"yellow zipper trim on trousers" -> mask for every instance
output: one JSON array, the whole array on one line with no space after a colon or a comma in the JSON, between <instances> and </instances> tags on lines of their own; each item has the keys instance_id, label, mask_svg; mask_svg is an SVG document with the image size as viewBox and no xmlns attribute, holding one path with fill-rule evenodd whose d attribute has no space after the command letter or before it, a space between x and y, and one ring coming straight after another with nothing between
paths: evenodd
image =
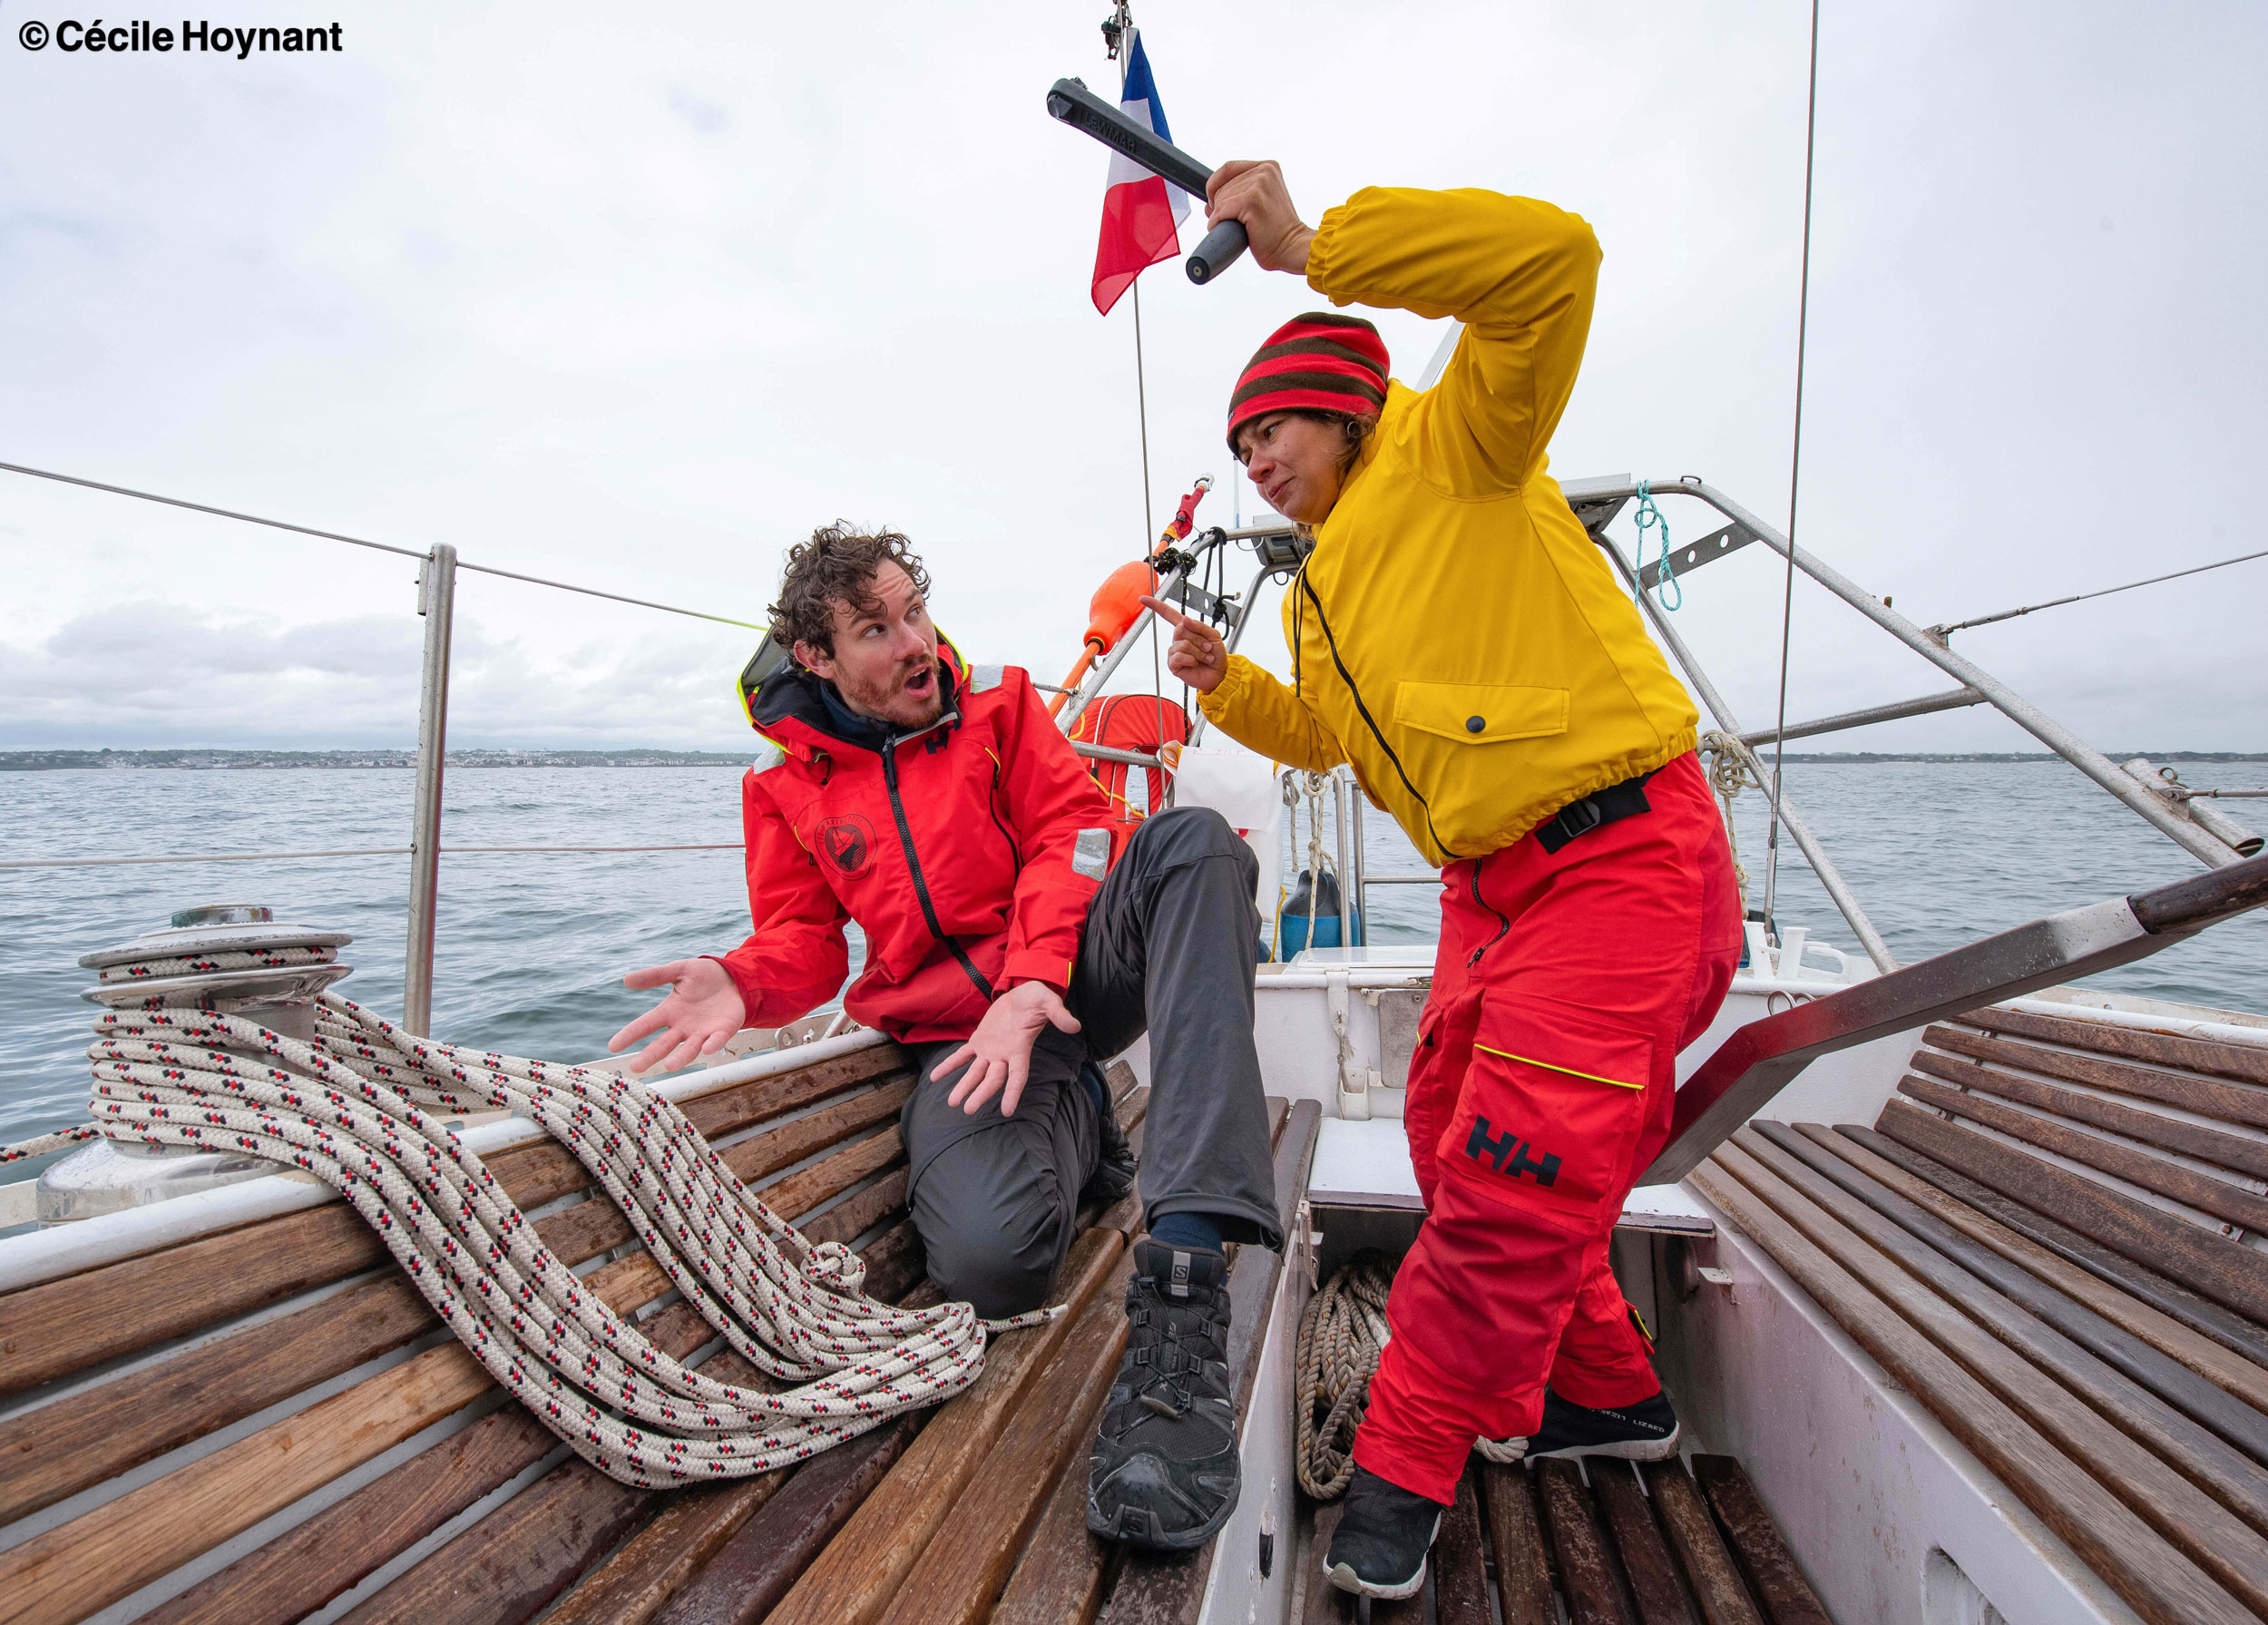
<instances>
[{"instance_id":1,"label":"yellow zipper trim on trousers","mask_svg":"<svg viewBox=\"0 0 2268 1625\"><path fill-rule=\"evenodd\" d=\"M1477 1043L1475 1048L1502 1058L1623 1089L1643 1091L1646 1085L1623 1082L1519 1055Z\"/></svg>"}]
</instances>

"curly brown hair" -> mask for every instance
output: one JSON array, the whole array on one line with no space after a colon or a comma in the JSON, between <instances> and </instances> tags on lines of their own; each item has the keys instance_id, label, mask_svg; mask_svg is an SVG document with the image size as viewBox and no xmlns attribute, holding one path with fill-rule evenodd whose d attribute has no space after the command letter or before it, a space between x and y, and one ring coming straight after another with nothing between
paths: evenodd
<instances>
[{"instance_id":1,"label":"curly brown hair","mask_svg":"<svg viewBox=\"0 0 2268 1625\"><path fill-rule=\"evenodd\" d=\"M892 563L904 572L923 597L930 592L931 580L906 536L894 531L861 532L844 520L815 530L807 541L792 545L787 552L779 601L768 607L774 639L791 651L799 641L833 655L834 605L840 602L857 612L873 612L881 607L872 584L880 567Z\"/></svg>"}]
</instances>

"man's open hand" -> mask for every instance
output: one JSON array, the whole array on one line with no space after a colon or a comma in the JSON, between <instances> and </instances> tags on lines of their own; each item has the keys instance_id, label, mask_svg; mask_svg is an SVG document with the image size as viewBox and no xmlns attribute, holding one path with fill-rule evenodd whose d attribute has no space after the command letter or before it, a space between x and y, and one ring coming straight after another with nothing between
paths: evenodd
<instances>
[{"instance_id":1,"label":"man's open hand","mask_svg":"<svg viewBox=\"0 0 2268 1625\"><path fill-rule=\"evenodd\" d=\"M1012 1117L1028 1080L1031 1050L1041 1029L1051 1024L1066 1033L1079 1033L1081 1023L1070 1014L1060 995L1043 982L1023 982L993 1002L972 1037L933 1068L932 1076L944 1075L967 1063L967 1070L948 1094L948 1102L973 1115L996 1092L1002 1093L1001 1114Z\"/></svg>"},{"instance_id":2,"label":"man's open hand","mask_svg":"<svg viewBox=\"0 0 2268 1625\"><path fill-rule=\"evenodd\" d=\"M1299 219L1277 162L1233 160L1214 170L1207 187L1207 217L1208 228L1228 219L1240 220L1245 225L1254 259L1265 269L1305 275L1315 231Z\"/></svg>"},{"instance_id":3,"label":"man's open hand","mask_svg":"<svg viewBox=\"0 0 2268 1625\"><path fill-rule=\"evenodd\" d=\"M609 1052L619 1052L652 1033L660 1035L631 1062L631 1071L641 1073L658 1065L680 1067L719 1049L742 1026L747 1012L738 988L722 964L712 959L696 958L636 971L624 977L625 985L636 990L670 984L671 993L653 1008L621 1029L609 1041Z\"/></svg>"},{"instance_id":4,"label":"man's open hand","mask_svg":"<svg viewBox=\"0 0 2268 1625\"><path fill-rule=\"evenodd\" d=\"M1146 595L1139 602L1176 630L1166 661L1172 676L1201 693L1211 693L1226 675L1227 653L1223 635L1206 622L1183 613L1158 597Z\"/></svg>"}]
</instances>

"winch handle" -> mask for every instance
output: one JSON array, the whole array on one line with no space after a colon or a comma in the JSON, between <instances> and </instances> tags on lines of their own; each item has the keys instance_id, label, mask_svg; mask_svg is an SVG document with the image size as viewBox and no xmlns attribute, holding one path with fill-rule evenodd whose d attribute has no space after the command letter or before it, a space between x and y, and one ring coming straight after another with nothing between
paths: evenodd
<instances>
[{"instance_id":1,"label":"winch handle","mask_svg":"<svg viewBox=\"0 0 2268 1625\"><path fill-rule=\"evenodd\" d=\"M1078 78L1062 78L1051 86L1045 103L1051 116L1097 139L1139 165L1196 197L1204 196L1212 170L1128 117L1121 109L1100 98ZM1188 259L1186 269L1190 280L1200 285L1209 281L1244 252L1249 242L1243 223L1229 220L1216 225Z\"/></svg>"},{"instance_id":2,"label":"winch handle","mask_svg":"<svg viewBox=\"0 0 2268 1625\"><path fill-rule=\"evenodd\" d=\"M1209 231L1186 262L1187 274L1192 282L1203 285L1245 253L1248 246L1247 231L1241 220L1232 219L1221 221Z\"/></svg>"}]
</instances>

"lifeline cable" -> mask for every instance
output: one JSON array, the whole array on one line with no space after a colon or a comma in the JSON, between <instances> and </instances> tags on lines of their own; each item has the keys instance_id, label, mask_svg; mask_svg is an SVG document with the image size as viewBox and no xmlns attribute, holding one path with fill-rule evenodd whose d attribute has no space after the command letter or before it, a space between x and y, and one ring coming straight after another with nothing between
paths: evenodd
<instances>
[{"instance_id":1,"label":"lifeline cable","mask_svg":"<svg viewBox=\"0 0 2268 1625\"><path fill-rule=\"evenodd\" d=\"M2267 557L2268 550L2255 552L2123 584L2029 605L1950 624L1938 624L1925 630L1943 639L1955 631L1989 624L2024 616L2041 610L2083 602Z\"/></svg>"},{"instance_id":2,"label":"lifeline cable","mask_svg":"<svg viewBox=\"0 0 2268 1625\"><path fill-rule=\"evenodd\" d=\"M1796 540L1805 348L1807 338L1809 257L1811 242L1817 78L1819 4L1812 0L1809 81L1807 109L1802 259L1799 292L1799 328L1791 464L1791 490L1784 583L1783 629L1764 905L1767 922L1774 915L1780 827L1780 811L1792 620L1792 603Z\"/></svg>"},{"instance_id":3,"label":"lifeline cable","mask_svg":"<svg viewBox=\"0 0 2268 1625\"><path fill-rule=\"evenodd\" d=\"M371 1226L435 1311L492 1375L601 1473L641 1488L753 1474L803 1459L963 1389L981 1374L988 1331L1038 1323L1060 1309L988 1324L964 1301L907 1311L863 1296L865 1265L841 1242L810 1243L751 1193L678 1108L625 1075L472 1051L408 1035L353 1003L327 993L318 999L315 1040L302 1043L243 1017L199 1009L106 1010L96 1023L93 1108L99 1124L0 1149L5 1162L93 1137L249 1154L299 1168L334 1187ZM668 1279L728 1346L768 1376L797 1385L779 1392L719 1382L670 1358L604 1304L544 1245L481 1160L431 1113L499 1110L533 1119L567 1147L622 1212ZM109 984L177 974L331 963L331 948L273 947L129 962L102 969Z\"/></svg>"}]
</instances>

